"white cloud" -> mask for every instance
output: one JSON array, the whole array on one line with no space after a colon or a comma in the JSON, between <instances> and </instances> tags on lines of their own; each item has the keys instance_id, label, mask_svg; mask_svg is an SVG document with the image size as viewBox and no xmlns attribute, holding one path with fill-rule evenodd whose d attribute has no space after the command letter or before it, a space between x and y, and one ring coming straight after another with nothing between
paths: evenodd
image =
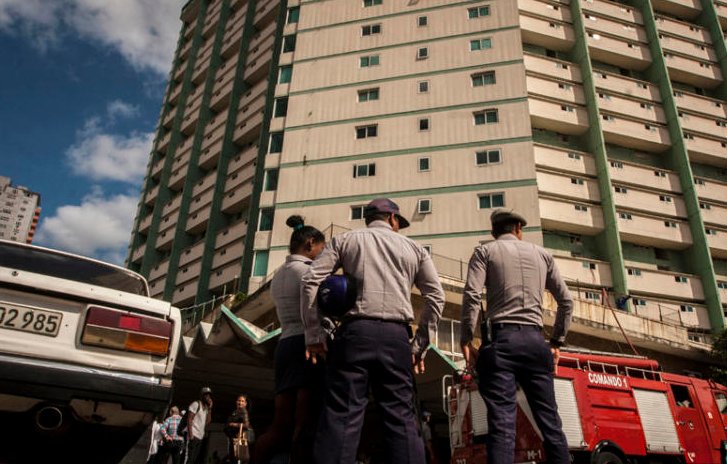
<instances>
[{"instance_id":1,"label":"white cloud","mask_svg":"<svg viewBox=\"0 0 727 464\"><path fill-rule=\"evenodd\" d=\"M23 34L31 40L42 50L54 45L61 39L62 33L74 33L82 38L94 40L117 51L137 70L151 70L162 75L169 71L181 24L179 17L184 0L0 0L0 31Z\"/></svg>"},{"instance_id":2,"label":"white cloud","mask_svg":"<svg viewBox=\"0 0 727 464\"><path fill-rule=\"evenodd\" d=\"M54 248L89 256L122 265L125 257L137 205L138 195L132 194L121 194L105 197L100 189L95 188L92 194L82 199L80 205L65 205L58 208L54 215L42 219L37 238L37 243Z\"/></svg>"},{"instance_id":3,"label":"white cloud","mask_svg":"<svg viewBox=\"0 0 727 464\"><path fill-rule=\"evenodd\" d=\"M140 183L144 176L153 140L154 133L133 133L128 136L104 133L100 132L98 119L94 118L86 122L84 127L79 133L80 140L66 151L66 155L69 166L75 174L85 176L95 181L110 180L136 184Z\"/></svg>"},{"instance_id":4,"label":"white cloud","mask_svg":"<svg viewBox=\"0 0 727 464\"><path fill-rule=\"evenodd\" d=\"M139 115L139 107L125 102L121 100L115 100L107 104L107 114L110 120L115 120L118 118L129 118Z\"/></svg>"}]
</instances>

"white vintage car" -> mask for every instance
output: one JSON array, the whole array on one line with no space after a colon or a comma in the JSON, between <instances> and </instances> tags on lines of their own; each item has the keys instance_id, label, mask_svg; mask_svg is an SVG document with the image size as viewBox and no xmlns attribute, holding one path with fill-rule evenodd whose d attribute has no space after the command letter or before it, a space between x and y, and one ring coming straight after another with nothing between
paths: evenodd
<instances>
[{"instance_id":1,"label":"white vintage car","mask_svg":"<svg viewBox=\"0 0 727 464\"><path fill-rule=\"evenodd\" d=\"M173 369L180 340L181 318L179 310L166 302L150 298L147 283L140 275L120 267L75 255L39 247L0 240L0 434L3 438L0 450L0 462L39 462L48 458L62 462L117 462L157 415L164 413L171 398Z\"/></svg>"}]
</instances>

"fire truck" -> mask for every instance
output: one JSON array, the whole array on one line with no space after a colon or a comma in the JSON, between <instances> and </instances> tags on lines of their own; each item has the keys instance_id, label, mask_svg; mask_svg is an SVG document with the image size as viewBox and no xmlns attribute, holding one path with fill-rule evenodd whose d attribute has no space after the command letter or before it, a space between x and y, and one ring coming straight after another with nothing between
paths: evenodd
<instances>
[{"instance_id":1,"label":"fire truck","mask_svg":"<svg viewBox=\"0 0 727 464\"><path fill-rule=\"evenodd\" d=\"M713 381L662 372L657 361L642 357L590 352L562 351L555 379L556 400L563 427L574 462L595 464L658 463L713 464L727 463L727 388ZM486 463L485 437L487 433L487 410L476 384L466 376L456 375L443 378L444 408L449 418L450 442L452 453L451 464ZM541 436L523 392L518 389L515 463L533 463L546 462Z\"/></svg>"}]
</instances>

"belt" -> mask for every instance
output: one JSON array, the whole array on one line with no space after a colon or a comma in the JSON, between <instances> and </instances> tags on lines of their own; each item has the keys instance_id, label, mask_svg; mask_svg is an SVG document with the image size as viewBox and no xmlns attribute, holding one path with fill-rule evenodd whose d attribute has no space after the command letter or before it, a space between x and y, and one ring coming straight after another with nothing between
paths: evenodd
<instances>
[{"instance_id":1,"label":"belt","mask_svg":"<svg viewBox=\"0 0 727 464\"><path fill-rule=\"evenodd\" d=\"M534 330L541 331L542 327L532 324L503 323L492 323L491 327L493 331L508 330Z\"/></svg>"},{"instance_id":2,"label":"belt","mask_svg":"<svg viewBox=\"0 0 727 464\"><path fill-rule=\"evenodd\" d=\"M380 322L397 324L407 326L410 324L409 322L400 320L393 320L381 318L365 316L354 316L345 318L342 323L344 324L359 320Z\"/></svg>"}]
</instances>

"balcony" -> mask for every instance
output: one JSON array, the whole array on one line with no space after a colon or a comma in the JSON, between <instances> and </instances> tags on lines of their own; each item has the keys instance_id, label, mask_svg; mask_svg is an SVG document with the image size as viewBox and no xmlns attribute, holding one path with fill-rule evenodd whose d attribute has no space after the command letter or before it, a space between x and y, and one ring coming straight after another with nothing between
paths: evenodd
<instances>
[{"instance_id":1,"label":"balcony","mask_svg":"<svg viewBox=\"0 0 727 464\"><path fill-rule=\"evenodd\" d=\"M209 289L217 291L220 290L226 293L230 291L238 285L238 280L241 273L241 260L222 268L212 270L209 281Z\"/></svg>"},{"instance_id":2,"label":"balcony","mask_svg":"<svg viewBox=\"0 0 727 464\"><path fill-rule=\"evenodd\" d=\"M543 229L549 229L562 231L584 235L595 235L604 229L603 215L601 207L594 205L576 204L570 202L541 197L539 200L539 207L541 215L541 225Z\"/></svg>"},{"instance_id":3,"label":"balcony","mask_svg":"<svg viewBox=\"0 0 727 464\"><path fill-rule=\"evenodd\" d=\"M708 227L712 232L707 234L707 241L713 258L722 259L727 259L727 228L723 228L717 229L712 227Z\"/></svg>"},{"instance_id":4,"label":"balcony","mask_svg":"<svg viewBox=\"0 0 727 464\"><path fill-rule=\"evenodd\" d=\"M205 243L203 239L194 245L182 251L180 255L179 262L179 266L183 266L202 258Z\"/></svg>"},{"instance_id":5,"label":"balcony","mask_svg":"<svg viewBox=\"0 0 727 464\"><path fill-rule=\"evenodd\" d=\"M638 150L653 152L662 152L668 149L671 144L667 127L651 123L619 117L602 113L602 119L601 124L606 142Z\"/></svg>"},{"instance_id":6,"label":"balcony","mask_svg":"<svg viewBox=\"0 0 727 464\"><path fill-rule=\"evenodd\" d=\"M266 2L261 2L257 4L257 9L254 18L254 24L256 28L261 29L269 23L275 19L279 7L280 1L278 0L270 0Z\"/></svg>"},{"instance_id":7,"label":"balcony","mask_svg":"<svg viewBox=\"0 0 727 464\"><path fill-rule=\"evenodd\" d=\"M666 124L666 118L662 106L648 101L641 101L622 97L618 95L613 95L608 93L600 92L598 94L599 109L605 112L633 118L637 118L642 119L645 124L651 122L659 124Z\"/></svg>"},{"instance_id":8,"label":"balcony","mask_svg":"<svg viewBox=\"0 0 727 464\"><path fill-rule=\"evenodd\" d=\"M210 125L206 128L204 137L201 144L201 150L204 151L222 139L225 133L226 127L226 121L222 120L215 126Z\"/></svg>"},{"instance_id":9,"label":"balcony","mask_svg":"<svg viewBox=\"0 0 727 464\"><path fill-rule=\"evenodd\" d=\"M595 86L600 90L608 90L631 96L649 101L657 102L661 102L660 92L657 87L644 81L629 78L601 70L594 70L593 74Z\"/></svg>"},{"instance_id":10,"label":"balcony","mask_svg":"<svg viewBox=\"0 0 727 464\"><path fill-rule=\"evenodd\" d=\"M144 204L151 206L153 205L158 195L160 188L159 184L146 191L144 198Z\"/></svg>"},{"instance_id":11,"label":"balcony","mask_svg":"<svg viewBox=\"0 0 727 464\"><path fill-rule=\"evenodd\" d=\"M175 233L174 226L160 232L157 238L155 248L160 251L165 250L169 250L171 248Z\"/></svg>"},{"instance_id":12,"label":"balcony","mask_svg":"<svg viewBox=\"0 0 727 464\"><path fill-rule=\"evenodd\" d=\"M643 190L632 188L627 188L619 186L620 191L616 191L612 194L617 208L623 208L641 211L648 214L671 217L687 218L687 213L684 201L681 196L665 195Z\"/></svg>"},{"instance_id":13,"label":"balcony","mask_svg":"<svg viewBox=\"0 0 727 464\"><path fill-rule=\"evenodd\" d=\"M244 150L236 155L233 159L231 159L228 165L228 173L232 173L236 171L242 167L247 165L253 162L257 158L258 150L258 146L254 146Z\"/></svg>"},{"instance_id":14,"label":"balcony","mask_svg":"<svg viewBox=\"0 0 727 464\"><path fill-rule=\"evenodd\" d=\"M201 272L201 262L199 261L195 263L187 266L180 266L176 276L176 280L175 284L178 286L186 283L197 278Z\"/></svg>"},{"instance_id":15,"label":"balcony","mask_svg":"<svg viewBox=\"0 0 727 464\"><path fill-rule=\"evenodd\" d=\"M234 262L240 262L244 254L244 239L240 239L226 246L220 250L216 250L213 258L212 267L215 268L219 268Z\"/></svg>"},{"instance_id":16,"label":"balcony","mask_svg":"<svg viewBox=\"0 0 727 464\"><path fill-rule=\"evenodd\" d=\"M224 229L217 233L215 244L215 249L219 249L225 246L235 240L244 238L246 236L248 222L244 220L239 222Z\"/></svg>"},{"instance_id":17,"label":"balcony","mask_svg":"<svg viewBox=\"0 0 727 464\"><path fill-rule=\"evenodd\" d=\"M723 305L727 305L727 287L719 289L720 299ZM721 275L716 275L717 281L727 283L727 276Z\"/></svg>"},{"instance_id":18,"label":"balcony","mask_svg":"<svg viewBox=\"0 0 727 464\"><path fill-rule=\"evenodd\" d=\"M709 136L718 137L727 140L727 124L723 127L724 121L721 119L717 120L703 115L684 112L680 112L680 120L683 131L694 132L700 132Z\"/></svg>"},{"instance_id":19,"label":"balcony","mask_svg":"<svg viewBox=\"0 0 727 464\"><path fill-rule=\"evenodd\" d=\"M233 140L237 145L242 146L258 138L260 129L263 121L263 114L260 112L257 113L247 118L243 121L238 123L233 134Z\"/></svg>"},{"instance_id":20,"label":"balcony","mask_svg":"<svg viewBox=\"0 0 727 464\"><path fill-rule=\"evenodd\" d=\"M195 63L195 67L192 76L192 80L197 86L201 85L206 77L210 67L211 62L211 58L209 56L203 59L198 59Z\"/></svg>"},{"instance_id":21,"label":"balcony","mask_svg":"<svg viewBox=\"0 0 727 464\"><path fill-rule=\"evenodd\" d=\"M627 242L643 246L679 250L689 248L692 243L692 238L688 223L678 220L642 215L626 211L617 211L620 236L621 240ZM675 226L668 226L667 221ZM626 219L622 215L627 215Z\"/></svg>"},{"instance_id":22,"label":"balcony","mask_svg":"<svg viewBox=\"0 0 727 464\"><path fill-rule=\"evenodd\" d=\"M690 157L690 161L699 163L708 164L723 168L727 166L727 142L712 138L708 138L702 135L685 132L685 143Z\"/></svg>"},{"instance_id":23,"label":"balcony","mask_svg":"<svg viewBox=\"0 0 727 464\"><path fill-rule=\"evenodd\" d=\"M210 103L210 107L215 111L220 112L228 107L234 84L234 79L230 78L223 83L214 87ZM234 78L234 72L230 74Z\"/></svg>"},{"instance_id":24,"label":"balcony","mask_svg":"<svg viewBox=\"0 0 727 464\"><path fill-rule=\"evenodd\" d=\"M169 263L168 259L158 264L150 270L148 280L150 281L155 280L158 278L166 275L168 271Z\"/></svg>"},{"instance_id":25,"label":"balcony","mask_svg":"<svg viewBox=\"0 0 727 464\"><path fill-rule=\"evenodd\" d=\"M582 81L580 69L576 64L539 55L524 53L524 60L526 71L550 76L554 78L581 83Z\"/></svg>"},{"instance_id":26,"label":"balcony","mask_svg":"<svg viewBox=\"0 0 727 464\"><path fill-rule=\"evenodd\" d=\"M700 0L652 0L653 9L657 12L663 12L678 18L683 18L690 21L696 19L701 12L701 7Z\"/></svg>"},{"instance_id":27,"label":"balcony","mask_svg":"<svg viewBox=\"0 0 727 464\"><path fill-rule=\"evenodd\" d=\"M676 173L646 166L637 165L614 161L609 167L610 176L613 183L628 184L661 190L678 194L681 194L681 186L679 178Z\"/></svg>"},{"instance_id":28,"label":"balcony","mask_svg":"<svg viewBox=\"0 0 727 464\"><path fill-rule=\"evenodd\" d=\"M215 191L213 188L209 188L208 190L197 196L196 196L191 200L188 214L192 215L201 211L204 212L205 208L209 214L209 207L213 199Z\"/></svg>"},{"instance_id":29,"label":"balcony","mask_svg":"<svg viewBox=\"0 0 727 464\"><path fill-rule=\"evenodd\" d=\"M200 112L201 98L195 102L194 106L190 108L185 112L180 129L182 133L189 136L193 135L196 129L199 118Z\"/></svg>"},{"instance_id":30,"label":"balcony","mask_svg":"<svg viewBox=\"0 0 727 464\"><path fill-rule=\"evenodd\" d=\"M699 277L693 275L672 273L665 271L660 271L648 269L639 269L641 275L627 275L627 281L628 287L632 292L636 292L643 295L651 295L658 298L672 298L681 301L697 301L704 300L703 288ZM677 279L682 280L686 279L686 282L677 282Z\"/></svg>"},{"instance_id":31,"label":"balcony","mask_svg":"<svg viewBox=\"0 0 727 464\"><path fill-rule=\"evenodd\" d=\"M713 201L724 202L727 197L727 183L707 178L699 178L695 177L695 190L700 199L712 200Z\"/></svg>"},{"instance_id":32,"label":"balcony","mask_svg":"<svg viewBox=\"0 0 727 464\"><path fill-rule=\"evenodd\" d=\"M588 42L591 58L623 68L641 71L645 70L650 64L652 59L648 46L644 43L626 40L616 36L607 35L593 31L588 30Z\"/></svg>"},{"instance_id":33,"label":"balcony","mask_svg":"<svg viewBox=\"0 0 727 464\"><path fill-rule=\"evenodd\" d=\"M570 286L592 286L598 288L609 287L613 287L610 265L609 263L595 260L591 260L554 255L554 260L559 270L561 275Z\"/></svg>"},{"instance_id":34,"label":"balcony","mask_svg":"<svg viewBox=\"0 0 727 464\"><path fill-rule=\"evenodd\" d=\"M157 143L156 150L162 153L166 153L168 147L171 140L172 132L167 130L165 134L159 139Z\"/></svg>"},{"instance_id":35,"label":"balcony","mask_svg":"<svg viewBox=\"0 0 727 464\"><path fill-rule=\"evenodd\" d=\"M708 61L716 64L717 58L711 45L691 42L678 37L660 34L660 42L664 51L674 53L678 53L695 58L702 61Z\"/></svg>"},{"instance_id":36,"label":"balcony","mask_svg":"<svg viewBox=\"0 0 727 464\"><path fill-rule=\"evenodd\" d=\"M253 83L266 79L268 75L269 67L272 57L272 53L264 53L257 60L249 61L245 64L247 65L244 74L244 78L246 82Z\"/></svg>"},{"instance_id":37,"label":"balcony","mask_svg":"<svg viewBox=\"0 0 727 464\"><path fill-rule=\"evenodd\" d=\"M541 167L545 167L550 170L558 170L588 176L596 176L595 162L590 154L584 152L568 151L558 147L543 145L535 143L533 146L536 166Z\"/></svg>"},{"instance_id":38,"label":"balcony","mask_svg":"<svg viewBox=\"0 0 727 464\"><path fill-rule=\"evenodd\" d=\"M159 179L165 163L166 158L162 157L153 164L151 171L151 176L152 178L157 180Z\"/></svg>"},{"instance_id":39,"label":"balcony","mask_svg":"<svg viewBox=\"0 0 727 464\"><path fill-rule=\"evenodd\" d=\"M150 213L140 221L138 229L138 232L142 233L146 233L148 230L151 224L153 218L153 214Z\"/></svg>"},{"instance_id":40,"label":"balcony","mask_svg":"<svg viewBox=\"0 0 727 464\"><path fill-rule=\"evenodd\" d=\"M713 63L702 61L686 56L679 55L669 52L664 52L666 65L671 79L675 81L685 83L696 87L709 88L715 88L721 83L722 79L721 73L717 65Z\"/></svg>"},{"instance_id":41,"label":"balcony","mask_svg":"<svg viewBox=\"0 0 727 464\"><path fill-rule=\"evenodd\" d=\"M252 191L252 182L248 182L240 186L235 190L225 194L222 203L221 211L228 214L232 214L240 212L244 210L249 206L249 202Z\"/></svg>"},{"instance_id":42,"label":"balcony","mask_svg":"<svg viewBox=\"0 0 727 464\"><path fill-rule=\"evenodd\" d=\"M708 114L717 118L727 119L727 112L725 106L722 101L689 93L678 91L674 95L677 106L681 109L691 110L697 112Z\"/></svg>"},{"instance_id":43,"label":"balcony","mask_svg":"<svg viewBox=\"0 0 727 464\"><path fill-rule=\"evenodd\" d=\"M134 250L132 254L131 261L133 263L140 263L146 251L146 243L142 243Z\"/></svg>"},{"instance_id":44,"label":"balcony","mask_svg":"<svg viewBox=\"0 0 727 464\"><path fill-rule=\"evenodd\" d=\"M582 134L587 131L589 122L586 109L582 106L564 104L535 97L536 96L529 96L528 100L531 122L533 127L544 129L564 134L577 135Z\"/></svg>"},{"instance_id":45,"label":"balcony","mask_svg":"<svg viewBox=\"0 0 727 464\"><path fill-rule=\"evenodd\" d=\"M592 1L583 2L581 6L584 12L589 13L594 13L607 16L612 18L616 18L624 22L630 23L643 24L643 19L640 11L625 4L621 4L613 1L594 0Z\"/></svg>"},{"instance_id":46,"label":"balcony","mask_svg":"<svg viewBox=\"0 0 727 464\"><path fill-rule=\"evenodd\" d=\"M664 32L698 42L701 42L705 44L711 44L711 38L707 30L693 23L680 21L672 18L656 15L658 32Z\"/></svg>"},{"instance_id":47,"label":"balcony","mask_svg":"<svg viewBox=\"0 0 727 464\"><path fill-rule=\"evenodd\" d=\"M255 167L251 164L246 166L245 166L234 172L232 172L227 176L225 184L225 193L229 192L233 190L244 183L251 182L251 180L254 176L255 171Z\"/></svg>"},{"instance_id":48,"label":"balcony","mask_svg":"<svg viewBox=\"0 0 727 464\"><path fill-rule=\"evenodd\" d=\"M172 105L163 117L162 121L162 125L165 129L170 130L171 130L172 124L177 113L177 108L173 106Z\"/></svg>"},{"instance_id":49,"label":"balcony","mask_svg":"<svg viewBox=\"0 0 727 464\"><path fill-rule=\"evenodd\" d=\"M648 43L648 38L642 26L631 22L625 24L624 22L615 20L596 14L584 13L584 24L588 31L600 34L604 34L622 38L634 42Z\"/></svg>"},{"instance_id":50,"label":"balcony","mask_svg":"<svg viewBox=\"0 0 727 464\"><path fill-rule=\"evenodd\" d=\"M219 140L203 150L202 151L199 158L199 166L207 170L210 170L216 167L218 163L223 143L223 139L219 139Z\"/></svg>"},{"instance_id":51,"label":"balcony","mask_svg":"<svg viewBox=\"0 0 727 464\"><path fill-rule=\"evenodd\" d=\"M600 202L600 197L598 181L592 178L572 177L546 172L538 171L536 174L538 188L538 192L551 196L565 197L576 201L583 200L589 202Z\"/></svg>"},{"instance_id":52,"label":"balcony","mask_svg":"<svg viewBox=\"0 0 727 464\"><path fill-rule=\"evenodd\" d=\"M565 22L534 16L530 16L521 11L520 20L522 39L524 43L536 44L552 50L563 51L567 51L571 49L575 42L575 35L571 24ZM565 4L560 10L566 10Z\"/></svg>"},{"instance_id":53,"label":"balcony","mask_svg":"<svg viewBox=\"0 0 727 464\"><path fill-rule=\"evenodd\" d=\"M566 5L558 5L536 0L518 0L518 7L521 12L530 15L549 19L572 24L570 8Z\"/></svg>"},{"instance_id":54,"label":"balcony","mask_svg":"<svg viewBox=\"0 0 727 464\"><path fill-rule=\"evenodd\" d=\"M175 197L164 206L162 210L162 215L165 216L169 215L171 212L176 210L180 207L182 199L182 195L178 195Z\"/></svg>"},{"instance_id":55,"label":"balcony","mask_svg":"<svg viewBox=\"0 0 727 464\"><path fill-rule=\"evenodd\" d=\"M195 197L199 195L203 192L214 186L217 176L217 172L215 171L208 174L202 179L198 181L195 185L192 190L192 196Z\"/></svg>"},{"instance_id":56,"label":"balcony","mask_svg":"<svg viewBox=\"0 0 727 464\"><path fill-rule=\"evenodd\" d=\"M717 13L718 18L722 29L727 29L727 3L718 0L714 2Z\"/></svg>"},{"instance_id":57,"label":"balcony","mask_svg":"<svg viewBox=\"0 0 727 464\"><path fill-rule=\"evenodd\" d=\"M585 99L582 86L578 84L572 84L568 82L557 81L533 75L527 75L526 80L527 90L529 94L536 95L565 102L574 104L585 105Z\"/></svg>"},{"instance_id":58,"label":"balcony","mask_svg":"<svg viewBox=\"0 0 727 464\"><path fill-rule=\"evenodd\" d=\"M238 29L226 32L225 36L222 43L221 54L222 58L228 58L236 55L240 48L242 40L243 34L243 27Z\"/></svg>"},{"instance_id":59,"label":"balcony","mask_svg":"<svg viewBox=\"0 0 727 464\"><path fill-rule=\"evenodd\" d=\"M175 288L174 293L172 297L172 304L179 307L183 307L194 303L194 299L197 293L198 279L196 279L188 283L183 286Z\"/></svg>"},{"instance_id":60,"label":"balcony","mask_svg":"<svg viewBox=\"0 0 727 464\"><path fill-rule=\"evenodd\" d=\"M175 192L180 192L184 184L188 169L188 165L186 164L179 168L172 170L170 177L167 184L169 188Z\"/></svg>"},{"instance_id":61,"label":"balcony","mask_svg":"<svg viewBox=\"0 0 727 464\"><path fill-rule=\"evenodd\" d=\"M220 9L211 8L207 13L203 27L202 35L206 39L212 37L215 29L217 25L220 18Z\"/></svg>"}]
</instances>

